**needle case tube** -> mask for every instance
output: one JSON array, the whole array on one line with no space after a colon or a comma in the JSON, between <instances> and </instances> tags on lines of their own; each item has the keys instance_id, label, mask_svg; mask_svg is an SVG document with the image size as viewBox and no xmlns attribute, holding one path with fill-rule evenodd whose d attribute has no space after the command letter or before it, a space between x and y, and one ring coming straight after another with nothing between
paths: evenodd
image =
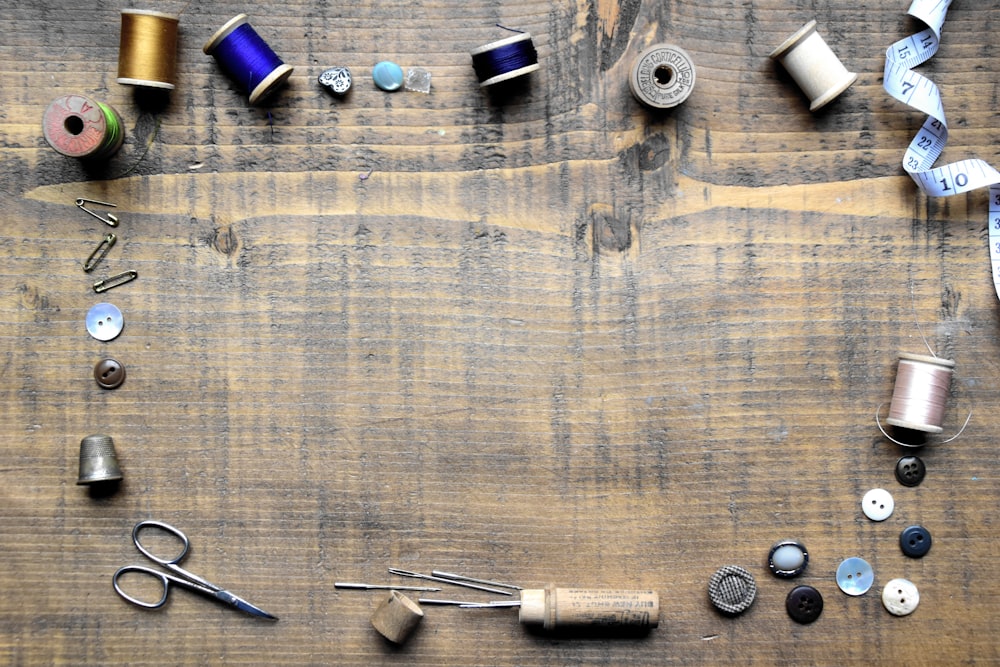
<instances>
[{"instance_id":1,"label":"needle case tube","mask_svg":"<svg viewBox=\"0 0 1000 667\"><path fill-rule=\"evenodd\" d=\"M650 590L634 590L557 588L550 586L544 589L527 589L520 592L521 602L518 619L522 624L541 627L546 630L578 629L583 627L626 628L633 630L658 627L659 618L659 601L657 592Z\"/></svg>"}]
</instances>

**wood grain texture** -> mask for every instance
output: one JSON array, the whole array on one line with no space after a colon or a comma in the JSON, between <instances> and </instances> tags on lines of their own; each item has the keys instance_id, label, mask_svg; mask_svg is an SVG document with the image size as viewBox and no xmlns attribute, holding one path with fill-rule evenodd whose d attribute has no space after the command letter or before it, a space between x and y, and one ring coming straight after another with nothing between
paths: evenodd
<instances>
[{"instance_id":1,"label":"wood grain texture","mask_svg":"<svg viewBox=\"0 0 1000 667\"><path fill-rule=\"evenodd\" d=\"M887 97L880 84L885 47L917 28L902 3L583 0L553 3L432 0L349 3L303 0L249 6L227 0L191 3L182 14L177 88L160 107L115 83L120 4L72 0L0 1L0 119L2 412L0 416L0 664L396 664L427 665L964 664L1000 662L1000 579L996 575L999 311L990 278L984 192L946 201L922 198L899 167L903 149L924 118ZM433 608L402 648L388 644L368 623L382 595L333 589L334 581L389 582L389 565L428 572L434 568L528 585L647 588L660 592L661 626L642 638L555 639L525 632L512 612ZM996 164L996 3L955 3L939 54L921 70L940 83L952 132L945 159L978 156ZM921 487L904 488L892 478L900 449L880 436L873 415L891 396L897 353L925 351L921 331L936 351L958 363L944 430L953 434L971 410L973 420L958 441L920 450L930 472ZM115 596L110 577L120 565L141 560L128 538L135 521L164 520L186 530L194 545L186 566L281 618L269 625L180 590L160 613L136 609ZM89 166L56 154L42 140L40 118L49 100L72 91L117 107L128 129L124 148L104 165ZM267 107L253 108L200 47L230 17L246 10L254 27L296 72ZM812 18L859 82L819 114L766 54ZM109 344L90 339L82 323L97 298L79 266L107 229L72 206L81 195L119 204L119 242L96 273L136 269L141 278L106 295L125 313L125 331ZM640 50L663 40L681 45L697 63L697 88L685 104L667 113L649 113L628 94L627 73ZM482 91L471 68L468 50L505 36L496 23L531 31L543 69L506 91ZM770 577L764 563L769 546L784 537L803 540L811 562L801 580L822 592L826 610L813 626L797 626L783 610L791 583ZM116 494L100 498L75 485L80 438L99 431L114 436L126 480ZM726 563L747 566L758 580L758 601L735 620L714 613L706 592L711 573ZM380 92L370 82L371 65L384 58L433 72L432 94ZM861 599L841 595L832 578L839 560L858 554L873 563L876 587ZM910 578L922 594L916 614L898 619L883 610L878 591L892 577ZM893 491L897 511L883 524L864 519L859 500L873 486ZM920 561L900 554L898 532L914 522L931 530L935 547ZM315 77L332 64L351 67L356 87L344 101L325 94ZM101 391L91 379L93 364L109 354L126 365L129 379L115 391ZM179 1L138 8L179 12Z\"/></svg>"}]
</instances>

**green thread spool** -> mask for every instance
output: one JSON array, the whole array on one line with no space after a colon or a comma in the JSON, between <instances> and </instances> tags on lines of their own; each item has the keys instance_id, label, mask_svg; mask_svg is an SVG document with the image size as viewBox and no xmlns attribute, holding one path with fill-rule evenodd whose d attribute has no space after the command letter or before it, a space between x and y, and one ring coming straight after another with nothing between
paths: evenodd
<instances>
[{"instance_id":1,"label":"green thread spool","mask_svg":"<svg viewBox=\"0 0 1000 667\"><path fill-rule=\"evenodd\" d=\"M98 160L109 157L119 150L124 140L124 131L121 118L115 110L110 106L79 94L71 94L53 100L47 108L43 116L43 133L46 140L54 150L69 157Z\"/></svg>"}]
</instances>

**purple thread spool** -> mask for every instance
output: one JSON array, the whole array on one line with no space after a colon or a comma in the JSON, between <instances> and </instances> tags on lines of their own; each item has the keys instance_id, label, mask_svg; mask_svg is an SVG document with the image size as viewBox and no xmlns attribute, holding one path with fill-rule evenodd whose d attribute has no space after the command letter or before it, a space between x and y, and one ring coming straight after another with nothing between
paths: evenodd
<instances>
[{"instance_id":1,"label":"purple thread spool","mask_svg":"<svg viewBox=\"0 0 1000 667\"><path fill-rule=\"evenodd\" d=\"M249 91L249 103L254 104L273 93L292 73L293 67L284 63L250 25L246 14L239 14L222 26L204 45L203 52L214 57L225 72L245 90Z\"/></svg>"}]
</instances>

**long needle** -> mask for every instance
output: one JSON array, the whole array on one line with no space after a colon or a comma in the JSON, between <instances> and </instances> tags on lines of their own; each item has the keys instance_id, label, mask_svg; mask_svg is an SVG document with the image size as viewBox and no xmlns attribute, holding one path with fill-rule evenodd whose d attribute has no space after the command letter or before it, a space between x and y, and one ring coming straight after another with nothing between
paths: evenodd
<instances>
[{"instance_id":1,"label":"long needle","mask_svg":"<svg viewBox=\"0 0 1000 667\"><path fill-rule=\"evenodd\" d=\"M335 582L333 587L341 589L370 590L401 590L410 591L433 592L438 592L442 589L435 587L409 586L377 585L349 582Z\"/></svg>"},{"instance_id":2,"label":"long needle","mask_svg":"<svg viewBox=\"0 0 1000 667\"><path fill-rule=\"evenodd\" d=\"M388 568L389 573L399 576L412 577L417 578L464 587L491 593L511 596L511 592L507 591L471 583L444 578L395 568Z\"/></svg>"}]
</instances>

